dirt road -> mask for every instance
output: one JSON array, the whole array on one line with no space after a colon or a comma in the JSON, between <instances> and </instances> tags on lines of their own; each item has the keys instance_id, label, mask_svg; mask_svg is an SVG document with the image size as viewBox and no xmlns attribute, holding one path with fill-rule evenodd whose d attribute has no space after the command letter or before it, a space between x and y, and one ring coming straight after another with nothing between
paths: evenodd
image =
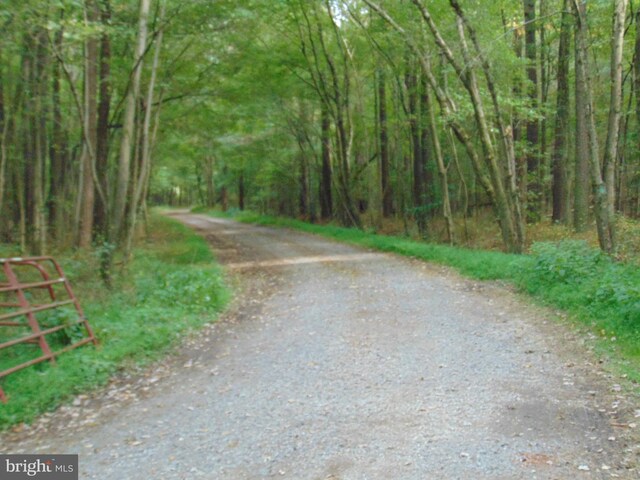
<instances>
[{"instance_id":1,"label":"dirt road","mask_svg":"<svg viewBox=\"0 0 640 480\"><path fill-rule=\"evenodd\" d=\"M138 376L118 381L100 395L79 398L74 405L46 418L45 423L3 439L2 451L80 453L82 479L266 479L355 480L640 478L635 467L640 448L632 439L635 408L615 379L601 371L580 337L555 323L545 312L528 306L500 287L464 280L448 270L389 255L365 251L300 233L251 226L181 212L174 216L206 235L224 266L242 288L233 308L222 320L185 344L180 353Z\"/></svg>"}]
</instances>

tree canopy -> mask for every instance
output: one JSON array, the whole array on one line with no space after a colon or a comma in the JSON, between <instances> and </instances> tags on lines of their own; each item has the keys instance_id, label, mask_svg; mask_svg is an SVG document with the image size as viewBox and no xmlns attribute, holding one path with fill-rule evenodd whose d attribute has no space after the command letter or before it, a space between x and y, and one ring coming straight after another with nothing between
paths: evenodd
<instances>
[{"instance_id":1,"label":"tree canopy","mask_svg":"<svg viewBox=\"0 0 640 480\"><path fill-rule=\"evenodd\" d=\"M0 6L0 195L0 238L20 244L25 251L42 252L53 245L87 247L105 242L129 251L137 227L145 222L147 204L202 205L244 209L376 229L394 221L425 239L464 244L468 235L468 222L482 214L491 217L506 251L523 252L531 225L552 221L583 231L595 223L602 250L613 252L616 246L616 218L640 216L640 44L639 13L629 1L535 0L482 2L478 0L254 0L238 1L115 0L11 0Z\"/></svg>"}]
</instances>

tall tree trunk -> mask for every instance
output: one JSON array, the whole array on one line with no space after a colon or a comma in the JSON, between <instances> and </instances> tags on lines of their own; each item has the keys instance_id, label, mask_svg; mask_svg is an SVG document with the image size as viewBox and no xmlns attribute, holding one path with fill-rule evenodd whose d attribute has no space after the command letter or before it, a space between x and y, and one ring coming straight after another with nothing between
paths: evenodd
<instances>
[{"instance_id":1,"label":"tall tree trunk","mask_svg":"<svg viewBox=\"0 0 640 480\"><path fill-rule=\"evenodd\" d=\"M228 209L228 191L226 181L228 177L228 166L225 164L223 167L223 177L225 180L220 190L220 202L223 210L225 213Z\"/></svg>"},{"instance_id":2,"label":"tall tree trunk","mask_svg":"<svg viewBox=\"0 0 640 480\"><path fill-rule=\"evenodd\" d=\"M571 32L571 17L568 0L563 0L558 57L557 76L557 92L553 155L552 159L553 187L552 195L553 199L552 221L564 224L568 223L568 195L567 174L569 123L569 67Z\"/></svg>"},{"instance_id":3,"label":"tall tree trunk","mask_svg":"<svg viewBox=\"0 0 640 480\"><path fill-rule=\"evenodd\" d=\"M25 34L25 42L22 63L22 80L26 86L23 111L24 115L23 127L24 169L25 180L24 185L27 242L31 250L37 254L42 253L42 247L40 243L41 233L41 210L43 206L42 191L43 174L42 176L43 160L40 150L39 114L41 104L39 83L40 39L39 32L29 32Z\"/></svg>"},{"instance_id":4,"label":"tall tree trunk","mask_svg":"<svg viewBox=\"0 0 640 480\"><path fill-rule=\"evenodd\" d=\"M546 112L548 105L549 90L551 81L550 76L550 45L548 44L546 32L548 27L545 20L549 17L548 0L539 0L539 21L537 27L539 38L539 59L540 75L538 92L539 98L539 112ZM547 186L547 179L550 173L550 168L549 159L547 155L548 149L548 137L547 133L548 123L547 115L543 113L539 121L539 154L538 183L540 187L540 199L539 204L541 217L545 213L550 205L549 189Z\"/></svg>"},{"instance_id":5,"label":"tall tree trunk","mask_svg":"<svg viewBox=\"0 0 640 480\"><path fill-rule=\"evenodd\" d=\"M204 162L203 174L205 178L206 195L205 202L206 207L215 207L215 189L213 172L214 168L214 155L206 155Z\"/></svg>"},{"instance_id":6,"label":"tall tree trunk","mask_svg":"<svg viewBox=\"0 0 640 480\"><path fill-rule=\"evenodd\" d=\"M526 156L527 160L528 187L527 210L529 220L536 221L540 219L540 209L541 187L539 183L539 170L540 166L539 149L539 122L537 118L527 120L526 128L527 150ZM536 0L523 0L525 26L525 55L528 61L527 69L529 106L533 111L537 111L538 105L538 86L537 63L536 32Z\"/></svg>"},{"instance_id":7,"label":"tall tree trunk","mask_svg":"<svg viewBox=\"0 0 640 480\"><path fill-rule=\"evenodd\" d=\"M608 253L613 252L615 246L614 240L612 219L609 215L607 188L602 176L599 154L599 148L594 115L593 98L589 68L587 41L586 8L583 2L579 4L579 0L572 0L577 21L576 42L578 53L578 62L579 76L585 96L585 107L582 113L585 117L589 141L589 160L594 197L596 222L598 237L601 249ZM625 0L616 0L616 6L621 2ZM614 31L617 25L614 21Z\"/></svg>"},{"instance_id":8,"label":"tall tree trunk","mask_svg":"<svg viewBox=\"0 0 640 480\"><path fill-rule=\"evenodd\" d=\"M310 215L310 182L309 161L307 158L305 150L301 148L299 152L299 213L302 218L309 221Z\"/></svg>"},{"instance_id":9,"label":"tall tree trunk","mask_svg":"<svg viewBox=\"0 0 640 480\"><path fill-rule=\"evenodd\" d=\"M579 51L578 38L576 34L575 45L575 112L576 122L575 145L575 171L573 224L576 231L579 232L586 230L589 216L589 200L590 196L589 191L590 182L589 165L589 140L587 126L587 113L586 96L584 76L584 69ZM574 0L570 0L575 11ZM578 28L576 24L576 33Z\"/></svg>"},{"instance_id":10,"label":"tall tree trunk","mask_svg":"<svg viewBox=\"0 0 640 480\"><path fill-rule=\"evenodd\" d=\"M380 67L377 72L378 110L379 137L380 174L382 205L382 214L385 218L393 215L393 194L390 181L390 170L389 151L386 96L386 77L384 67Z\"/></svg>"},{"instance_id":11,"label":"tall tree trunk","mask_svg":"<svg viewBox=\"0 0 640 480\"><path fill-rule=\"evenodd\" d=\"M427 234L426 203L425 195L426 191L425 172L426 168L421 149L419 124L418 85L414 67L409 60L407 62L405 76L405 85L407 90L408 102L408 118L411 142L412 154L413 176L413 205L414 217L421 237L426 238Z\"/></svg>"},{"instance_id":12,"label":"tall tree trunk","mask_svg":"<svg viewBox=\"0 0 640 480\"><path fill-rule=\"evenodd\" d=\"M108 178L108 162L110 141L109 140L109 123L111 100L111 41L106 27L101 36L100 45L99 97L97 128L96 159L96 174L104 192L110 192ZM105 238L109 230L109 206L107 202L101 201L96 204L94 219L95 231ZM111 11L110 0L101 0L101 22L104 28L109 25L111 18Z\"/></svg>"},{"instance_id":13,"label":"tall tree trunk","mask_svg":"<svg viewBox=\"0 0 640 480\"><path fill-rule=\"evenodd\" d=\"M154 55L152 63L144 113L144 119L139 137L141 144L139 150L140 160L139 165L138 175L134 177L131 200L129 207L129 216L126 228L126 236L125 257L129 258L136 229L137 216L142 202L142 195L145 189L146 179L148 178L151 167L151 125L154 101L155 86L159 64L159 60L162 47L163 31L161 26L156 38ZM160 0L159 24L163 24L166 5L165 0ZM156 108L160 108L159 104Z\"/></svg>"},{"instance_id":14,"label":"tall tree trunk","mask_svg":"<svg viewBox=\"0 0 640 480\"><path fill-rule=\"evenodd\" d=\"M519 148L516 159L516 180L518 187L519 196L522 201L523 207L526 207L526 202L528 194L527 154ZM513 140L514 144L520 145L523 136L522 127L524 123L516 111L511 121ZM523 54L523 34L521 29L515 28L513 31L513 47L517 58L521 61ZM518 74L516 76L512 90L514 97L520 99L523 94L523 83Z\"/></svg>"},{"instance_id":15,"label":"tall tree trunk","mask_svg":"<svg viewBox=\"0 0 640 480\"><path fill-rule=\"evenodd\" d=\"M34 128L36 135L36 176L34 180L35 194L35 212L37 220L35 226L36 230L35 235L36 253L44 254L47 247L47 237L45 171L47 153L47 122L48 118L47 99L48 66L49 62L48 33L43 29L39 29L37 36L37 53L34 83L36 91L36 106L37 116Z\"/></svg>"},{"instance_id":16,"label":"tall tree trunk","mask_svg":"<svg viewBox=\"0 0 640 480\"><path fill-rule=\"evenodd\" d=\"M139 94L140 81L147 38L147 30L150 0L140 0L140 7L138 33L130 85L127 94L123 123L118 168L116 190L114 204L112 232L111 238L116 242L120 241L121 232L124 226L131 172L131 160L132 148L135 132L135 119L137 99Z\"/></svg>"},{"instance_id":17,"label":"tall tree trunk","mask_svg":"<svg viewBox=\"0 0 640 480\"><path fill-rule=\"evenodd\" d=\"M419 88L420 92L419 99L420 105L419 109L420 127L420 154L423 171L424 193L424 204L426 208L424 212L425 218L430 218L435 213L434 206L436 202L435 182L433 176L433 171L431 167L432 161L432 152L434 148L433 142L437 139L432 139L432 135L430 113L429 101L428 83L424 75L420 75ZM417 68L417 75L419 72L419 66Z\"/></svg>"},{"instance_id":18,"label":"tall tree trunk","mask_svg":"<svg viewBox=\"0 0 640 480\"><path fill-rule=\"evenodd\" d=\"M49 191L48 207L50 224L57 240L62 241L66 221L64 197L66 192L64 186L66 178L65 174L66 170L67 146L66 135L61 106L61 85L60 81L61 73L60 62L54 62L52 66L52 129L50 150ZM55 51L61 51L63 39L63 29L59 28L55 33L53 41ZM61 11L60 15L61 21L65 11Z\"/></svg>"},{"instance_id":19,"label":"tall tree trunk","mask_svg":"<svg viewBox=\"0 0 640 480\"><path fill-rule=\"evenodd\" d=\"M446 222L447 236L448 243L452 246L455 242L455 228L452 213L449 194L447 167L445 165L440 142L437 130L435 114L428 89L424 84L423 99L423 105L426 111L422 113L428 116L429 125L431 136L433 140L434 149L441 185L443 203L442 208L443 216Z\"/></svg>"},{"instance_id":20,"label":"tall tree trunk","mask_svg":"<svg viewBox=\"0 0 640 480\"><path fill-rule=\"evenodd\" d=\"M241 169L239 173L238 180L238 207L242 212L245 208L245 183L244 170Z\"/></svg>"},{"instance_id":21,"label":"tall tree trunk","mask_svg":"<svg viewBox=\"0 0 640 480\"><path fill-rule=\"evenodd\" d=\"M98 118L97 105L98 83L98 52L99 40L96 35L91 35L85 42L85 76L84 99L84 125L85 139L81 158L82 170L81 185L79 199L80 221L77 242L78 247L83 248L90 247L93 235L93 227L95 196L95 186L93 180L93 170L95 163L95 156L97 141L97 124ZM85 23L93 27L100 20L100 12L96 0L85 0Z\"/></svg>"},{"instance_id":22,"label":"tall tree trunk","mask_svg":"<svg viewBox=\"0 0 640 480\"><path fill-rule=\"evenodd\" d=\"M7 125L5 108L4 89L5 83L3 67L5 65L0 45L0 216L3 216L3 211L5 188L5 179L7 159L7 147L6 143L7 135Z\"/></svg>"},{"instance_id":23,"label":"tall tree trunk","mask_svg":"<svg viewBox=\"0 0 640 480\"><path fill-rule=\"evenodd\" d=\"M614 5L613 28L611 43L611 66L610 70L611 80L610 103L608 119L608 126L603 163L607 193L607 205L609 218L612 223L615 215L616 185L616 167L618 156L619 132L622 104L622 68L625 19L628 0L615 0ZM614 238L611 243L616 243Z\"/></svg>"},{"instance_id":24,"label":"tall tree trunk","mask_svg":"<svg viewBox=\"0 0 640 480\"><path fill-rule=\"evenodd\" d=\"M322 163L321 168L320 191L321 219L326 219L330 218L333 212L332 197L332 178L331 161L330 138L330 120L327 108L323 103L321 110L321 149Z\"/></svg>"},{"instance_id":25,"label":"tall tree trunk","mask_svg":"<svg viewBox=\"0 0 640 480\"><path fill-rule=\"evenodd\" d=\"M636 137L636 151L640 152L640 8L636 10L635 19L635 32L634 57L633 61L634 75L633 93L635 97ZM635 215L640 215L640 182L637 183L636 190L637 200L634 206ZM640 180L640 171L637 174Z\"/></svg>"}]
</instances>

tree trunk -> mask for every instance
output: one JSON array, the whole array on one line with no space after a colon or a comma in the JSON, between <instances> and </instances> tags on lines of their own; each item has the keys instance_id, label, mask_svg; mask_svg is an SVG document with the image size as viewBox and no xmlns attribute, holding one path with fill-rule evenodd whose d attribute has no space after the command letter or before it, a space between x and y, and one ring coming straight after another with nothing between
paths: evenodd
<instances>
[{"instance_id":1,"label":"tree trunk","mask_svg":"<svg viewBox=\"0 0 640 480\"><path fill-rule=\"evenodd\" d=\"M223 210L225 213L228 209L228 191L226 183L226 179L228 178L228 169L227 165L224 165L223 170L223 177L225 180L220 190L220 202Z\"/></svg>"},{"instance_id":2,"label":"tree trunk","mask_svg":"<svg viewBox=\"0 0 640 480\"><path fill-rule=\"evenodd\" d=\"M577 19L576 43L578 51L578 75L583 85L582 89L585 93L585 105L582 113L585 117L589 141L589 160L595 204L595 212L598 237L601 249L608 253L612 253L615 247L614 240L612 219L609 215L607 188L602 176L599 154L599 148L594 115L593 99L590 75L586 33L587 29L586 20L586 6L582 3L578 4L579 0L573 0L574 11ZM616 5L621 2L626 0L616 0ZM614 22L614 30L616 27L616 22ZM614 108L613 104L610 108Z\"/></svg>"},{"instance_id":3,"label":"tree trunk","mask_svg":"<svg viewBox=\"0 0 640 480\"><path fill-rule=\"evenodd\" d=\"M153 146L151 143L151 124L153 111L155 87L160 55L162 47L163 31L162 26L156 37L154 54L147 91L145 108L144 113L144 119L138 139L141 143L139 150L140 162L137 176L134 175L132 189L131 201L129 207L129 216L126 228L126 234L125 257L129 259L136 230L136 225L138 213L142 202L142 196L145 189L146 183L151 167L151 150ZM166 4L164 0L160 1L159 23L163 24ZM159 104L156 108L160 108Z\"/></svg>"},{"instance_id":4,"label":"tree trunk","mask_svg":"<svg viewBox=\"0 0 640 480\"><path fill-rule=\"evenodd\" d=\"M564 224L568 223L568 185L567 172L569 125L569 67L571 32L571 15L569 11L568 0L563 0L558 57L557 76L557 92L553 155L552 159L553 187L552 195L553 199L552 221Z\"/></svg>"},{"instance_id":5,"label":"tree trunk","mask_svg":"<svg viewBox=\"0 0 640 480\"><path fill-rule=\"evenodd\" d=\"M245 184L244 171L240 169L238 180L238 207L242 212L245 208Z\"/></svg>"},{"instance_id":6,"label":"tree trunk","mask_svg":"<svg viewBox=\"0 0 640 480\"><path fill-rule=\"evenodd\" d=\"M586 96L584 76L584 69L579 51L580 47L578 43L577 32L577 23L576 26L575 53L575 112L576 122L575 145L575 172L573 225L576 232L581 232L586 231L589 214L589 176L589 141L587 127L587 113ZM575 8L574 0L570 0L575 12Z\"/></svg>"},{"instance_id":7,"label":"tree trunk","mask_svg":"<svg viewBox=\"0 0 640 480\"><path fill-rule=\"evenodd\" d=\"M428 120L432 139L433 139L434 150L441 184L443 208L442 207L443 214L446 224L448 244L453 245L455 242L455 230L450 202L449 193L447 169L444 162L440 141L438 135L436 124L436 119L429 92L426 85L424 85L423 98L423 102L426 112L422 112L428 116Z\"/></svg>"},{"instance_id":8,"label":"tree trunk","mask_svg":"<svg viewBox=\"0 0 640 480\"><path fill-rule=\"evenodd\" d=\"M100 49L99 94L96 153L96 174L104 192L109 192L108 172L109 140L109 123L111 99L111 41L109 35L106 31L101 34ZM94 220L95 230L106 239L109 229L109 205L101 201L96 204ZM101 0L101 24L106 27L110 22L111 16L110 0Z\"/></svg>"},{"instance_id":9,"label":"tree trunk","mask_svg":"<svg viewBox=\"0 0 640 480\"><path fill-rule=\"evenodd\" d=\"M99 40L97 36L91 35L85 42L85 77L84 100L84 124L85 140L82 153L81 162L82 179L79 198L80 220L77 242L77 246L81 248L90 247L92 242L95 196L95 188L92 175L95 162L95 156L97 141L97 123L98 119L97 104L98 82L98 50ZM85 24L94 26L99 20L100 12L96 0L85 0Z\"/></svg>"},{"instance_id":10,"label":"tree trunk","mask_svg":"<svg viewBox=\"0 0 640 480\"><path fill-rule=\"evenodd\" d=\"M385 219L393 214L393 193L391 188L390 179L389 146L388 137L386 87L386 77L384 67L379 67L377 76L378 104L379 140L380 172L380 182L382 202L382 214Z\"/></svg>"},{"instance_id":11,"label":"tree trunk","mask_svg":"<svg viewBox=\"0 0 640 480\"><path fill-rule=\"evenodd\" d=\"M1 46L0 47L0 218L3 214L5 186L5 178L7 159L7 147L6 143L7 135L7 126L4 95L4 83L5 85L3 67L6 64L3 62Z\"/></svg>"},{"instance_id":12,"label":"tree trunk","mask_svg":"<svg viewBox=\"0 0 640 480\"><path fill-rule=\"evenodd\" d=\"M432 217L436 211L434 207L437 201L431 160L433 148L433 142L437 139L433 139L431 126L428 85L426 78L422 75L419 82L420 98L419 116L420 120L420 154L423 171L424 198L423 203L426 208L424 214L426 219Z\"/></svg>"},{"instance_id":13,"label":"tree trunk","mask_svg":"<svg viewBox=\"0 0 640 480\"><path fill-rule=\"evenodd\" d=\"M539 145L538 152L539 164L537 181L540 189L540 200L538 204L540 209L540 217L545 213L550 205L549 189L547 186L547 179L550 174L550 168L549 159L547 155L548 149L548 137L547 133L548 119L546 113L548 106L549 88L551 83L550 78L550 45L548 44L546 32L549 24L544 20L549 17L548 4L547 0L539 0L539 20L537 27L539 38L539 64L540 74L538 94L539 96L539 107L538 111L543 112L539 121Z\"/></svg>"},{"instance_id":14,"label":"tree trunk","mask_svg":"<svg viewBox=\"0 0 640 480\"><path fill-rule=\"evenodd\" d=\"M526 155L527 163L528 185L527 212L530 221L538 221L540 217L541 186L538 181L540 164L539 153L539 124L538 119L528 119L526 127L527 151ZM537 51L536 44L536 0L523 0L525 27L525 55L528 61L527 69L529 106L533 111L537 111L538 105Z\"/></svg>"},{"instance_id":15,"label":"tree trunk","mask_svg":"<svg viewBox=\"0 0 640 480\"><path fill-rule=\"evenodd\" d=\"M420 115L418 108L418 87L417 80L413 65L408 61L406 66L405 79L405 86L407 90L408 102L408 118L411 142L412 154L413 176L413 204L414 218L416 222L420 236L426 238L427 234L426 205L425 190L425 175L426 167L421 149L419 124L418 120Z\"/></svg>"},{"instance_id":16,"label":"tree trunk","mask_svg":"<svg viewBox=\"0 0 640 480\"><path fill-rule=\"evenodd\" d=\"M640 152L640 27L640 8L636 10L635 19L635 31L634 58L633 62L634 74L634 80L633 91L635 98L636 133L636 151ZM638 182L635 188L637 197L637 199L633 208L635 215L640 216L640 182ZM638 172L639 178L640 180L640 172Z\"/></svg>"},{"instance_id":17,"label":"tree trunk","mask_svg":"<svg viewBox=\"0 0 640 480\"><path fill-rule=\"evenodd\" d=\"M518 192L524 208L526 208L526 203L528 194L527 169L527 159L526 152L519 149L515 160L516 164L516 182L518 186ZM516 112L511 120L513 143L519 145L523 137L522 126L523 121ZM513 31L513 47L517 58L520 61L523 55L523 36L521 29L515 28ZM517 74L512 90L515 98L520 99L523 94L523 83Z\"/></svg>"},{"instance_id":18,"label":"tree trunk","mask_svg":"<svg viewBox=\"0 0 640 480\"><path fill-rule=\"evenodd\" d=\"M214 159L213 155L207 155L205 158L204 165L203 174L205 178L206 196L205 205L210 208L215 206L215 190L213 170L214 170Z\"/></svg>"},{"instance_id":19,"label":"tree trunk","mask_svg":"<svg viewBox=\"0 0 640 480\"><path fill-rule=\"evenodd\" d=\"M611 80L610 103L608 119L608 126L603 163L607 193L607 205L610 222L613 222L615 213L616 187L616 167L618 156L619 132L622 104L622 68L625 19L628 0L615 0L614 7L613 30L611 44L611 66L610 70ZM614 238L611 243L615 243Z\"/></svg>"},{"instance_id":20,"label":"tree trunk","mask_svg":"<svg viewBox=\"0 0 640 480\"><path fill-rule=\"evenodd\" d=\"M326 219L331 218L333 210L332 199L332 179L330 141L330 118L326 107L323 103L321 111L321 153L322 159L320 187L321 218Z\"/></svg>"},{"instance_id":21,"label":"tree trunk","mask_svg":"<svg viewBox=\"0 0 640 480\"><path fill-rule=\"evenodd\" d=\"M41 233L41 216L44 205L43 196L43 166L41 136L39 116L41 113L41 109L39 65L41 61L41 44L42 38L40 32L27 32L24 37L25 41L22 59L22 80L26 86L23 106L25 117L22 123L23 128L24 170L25 179L24 184L26 227L27 243L34 254L42 254Z\"/></svg>"},{"instance_id":22,"label":"tree trunk","mask_svg":"<svg viewBox=\"0 0 640 480\"><path fill-rule=\"evenodd\" d=\"M301 217L307 221L310 217L310 181L309 162L306 156L306 153L301 144L299 155L299 213Z\"/></svg>"},{"instance_id":23,"label":"tree trunk","mask_svg":"<svg viewBox=\"0 0 640 480\"><path fill-rule=\"evenodd\" d=\"M60 86L61 67L59 62L55 62L52 67L52 128L50 152L49 189L49 199L48 206L50 223L59 243L63 238L62 234L65 230L66 215L64 197L66 192L64 187L66 178L65 174L67 166L66 161L68 155L67 148L66 133L64 125L61 104ZM56 51L62 51L63 31L61 27L54 35L53 43ZM63 17L63 11L59 16Z\"/></svg>"},{"instance_id":24,"label":"tree trunk","mask_svg":"<svg viewBox=\"0 0 640 480\"><path fill-rule=\"evenodd\" d=\"M147 38L147 27L150 4L150 0L140 0L140 8L138 34L130 85L127 94L123 123L118 168L112 227L114 233L110 237L116 242L120 241L120 235L124 226L130 179L132 147L135 133L135 117L137 100L140 86L140 80Z\"/></svg>"}]
</instances>

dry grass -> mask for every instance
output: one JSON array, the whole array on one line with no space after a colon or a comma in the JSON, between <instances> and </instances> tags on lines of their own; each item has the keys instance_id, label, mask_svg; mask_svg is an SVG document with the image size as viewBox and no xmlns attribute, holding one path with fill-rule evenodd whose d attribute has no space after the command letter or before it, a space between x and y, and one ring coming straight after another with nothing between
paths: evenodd
<instances>
[{"instance_id":1,"label":"dry grass","mask_svg":"<svg viewBox=\"0 0 640 480\"><path fill-rule=\"evenodd\" d=\"M477 211L473 216L466 219L466 227L465 221L460 215L454 218L456 242L457 245L475 249L504 251L498 224L490 209L483 209ZM584 232L577 233L569 226L553 224L549 220L527 225L527 252L534 243L548 241L555 242L568 239L583 240L593 247L598 247L598 242L595 222L591 222ZM619 260L640 264L640 221L619 216L617 220L617 240L618 248L616 256ZM366 229L371 229L380 234L399 236L408 236L413 239L420 239L415 222L408 218L406 227L402 218L398 216L380 220L365 212L362 218ZM443 218L439 217L429 220L429 240L438 243L447 243L446 225Z\"/></svg>"}]
</instances>

